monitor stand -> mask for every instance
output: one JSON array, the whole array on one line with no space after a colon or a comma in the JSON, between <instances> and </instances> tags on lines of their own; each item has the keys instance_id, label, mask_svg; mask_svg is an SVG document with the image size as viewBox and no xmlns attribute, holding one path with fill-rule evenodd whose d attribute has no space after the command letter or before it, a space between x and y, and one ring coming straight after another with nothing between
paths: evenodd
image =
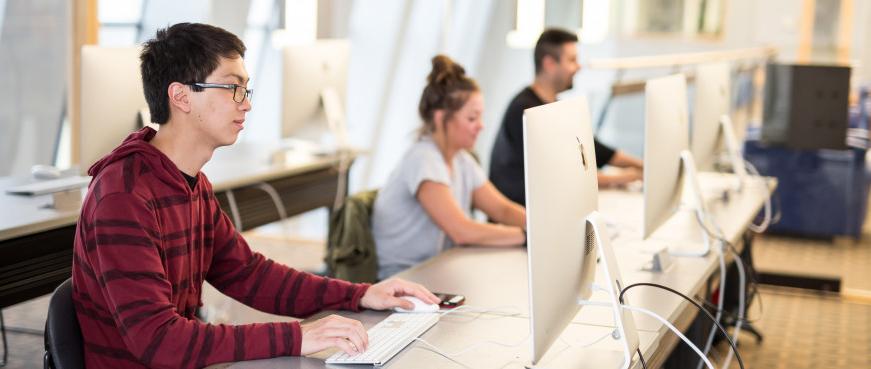
<instances>
[{"instance_id":1,"label":"monitor stand","mask_svg":"<svg viewBox=\"0 0 871 369\"><path fill-rule=\"evenodd\" d=\"M633 357L639 346L639 337L631 311L621 308L619 297L624 286L611 242L610 237L608 237L605 222L598 211L593 211L585 220L587 236L587 242L594 240L599 260L599 264L607 281L605 285L601 286L593 284L592 288L607 293L607 302L592 301L582 298L577 302L581 305L591 305L602 306L611 308L613 314L615 327L612 337L619 340L623 350L624 358L622 369L627 369L631 366ZM628 304L625 298L623 304Z\"/></svg>"},{"instance_id":2,"label":"monitor stand","mask_svg":"<svg viewBox=\"0 0 871 369\"><path fill-rule=\"evenodd\" d=\"M720 129L727 152L728 159L731 165L732 170L737 179L737 185L733 188L736 192L741 193L745 187L745 183L748 177L747 172L742 153L737 140L733 123L729 115L725 114L720 117Z\"/></svg>"},{"instance_id":3,"label":"monitor stand","mask_svg":"<svg viewBox=\"0 0 871 369\"><path fill-rule=\"evenodd\" d=\"M691 213L695 216L697 225L701 228L703 244L701 247L696 243L691 241L669 240L664 240L670 254L676 256L705 256L710 252L713 241L708 231L714 232L719 235L722 233L714 222L709 218L709 214L701 190L698 180L698 175L693 154L688 150L683 150L680 157L681 163L683 186L682 202L679 211L687 211Z\"/></svg>"},{"instance_id":4,"label":"monitor stand","mask_svg":"<svg viewBox=\"0 0 871 369\"><path fill-rule=\"evenodd\" d=\"M320 103L319 108L323 113L323 117L318 117L296 131L295 136L283 138L278 148L273 154L272 163L280 165L286 161L286 154L297 152L305 155L320 156L318 157L337 155L349 150L348 136L346 131L345 116L341 98L335 89L328 87L320 91Z\"/></svg>"},{"instance_id":5,"label":"monitor stand","mask_svg":"<svg viewBox=\"0 0 871 369\"><path fill-rule=\"evenodd\" d=\"M338 93L334 88L328 87L321 91L321 104L323 108L329 129L335 140L336 149L339 151L348 149L349 146L344 108L342 104L341 98Z\"/></svg>"},{"instance_id":6,"label":"monitor stand","mask_svg":"<svg viewBox=\"0 0 871 369\"><path fill-rule=\"evenodd\" d=\"M348 140L346 121L341 98L337 91L331 87L327 87L321 91L321 101L325 114L328 126L335 140L336 148L336 153L339 159L337 170L338 174L337 192L333 206L334 210L339 209L344 203L347 193L347 180L349 167L353 158Z\"/></svg>"}]
</instances>

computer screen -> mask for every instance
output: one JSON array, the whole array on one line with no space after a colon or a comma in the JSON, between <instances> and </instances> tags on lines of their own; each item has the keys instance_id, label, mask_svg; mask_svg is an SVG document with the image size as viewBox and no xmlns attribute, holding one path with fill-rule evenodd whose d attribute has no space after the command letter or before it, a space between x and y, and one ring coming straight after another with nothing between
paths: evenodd
<instances>
[{"instance_id":1,"label":"computer screen","mask_svg":"<svg viewBox=\"0 0 871 369\"><path fill-rule=\"evenodd\" d=\"M680 203L683 186L681 172L682 168L681 152L689 149L689 142L686 82L684 74L678 74L647 80L645 90L644 170L643 181L644 216L642 238L646 239L659 227L674 214Z\"/></svg>"},{"instance_id":2,"label":"computer screen","mask_svg":"<svg viewBox=\"0 0 871 369\"><path fill-rule=\"evenodd\" d=\"M127 135L140 128L140 111L148 106L145 101L141 78L139 57L141 49L137 47L123 48L111 48L88 45L82 47L81 58L81 74L79 172L85 174L90 166L120 144Z\"/></svg>"},{"instance_id":3,"label":"computer screen","mask_svg":"<svg viewBox=\"0 0 871 369\"><path fill-rule=\"evenodd\" d=\"M347 40L319 40L311 44L289 46L284 49L283 68L282 126L281 131L282 138L294 138L324 145L338 145L345 137L334 137L334 131L344 135L344 113L350 45ZM339 127L330 127L329 117L339 121Z\"/></svg>"},{"instance_id":4,"label":"computer screen","mask_svg":"<svg viewBox=\"0 0 871 369\"><path fill-rule=\"evenodd\" d=\"M730 89L730 69L729 64L724 62L699 65L696 69L694 106L690 142L692 152L699 170L712 171L719 155L724 149L721 144L721 124L720 120L723 115L730 113L731 94Z\"/></svg>"},{"instance_id":5,"label":"computer screen","mask_svg":"<svg viewBox=\"0 0 871 369\"><path fill-rule=\"evenodd\" d=\"M609 245L598 242L604 239L609 241L597 217L598 197L597 170L590 117L586 98L582 96L528 109L524 113L524 139L527 213L530 319L532 335L532 362L537 363L580 310L580 300L588 300L591 296L597 268L597 255L602 255L605 275L617 283L611 288L612 306L620 317L618 324L626 346L626 362L631 362L631 354L638 345L637 336L631 316L620 312L614 291L619 288L619 271Z\"/></svg>"}]
</instances>

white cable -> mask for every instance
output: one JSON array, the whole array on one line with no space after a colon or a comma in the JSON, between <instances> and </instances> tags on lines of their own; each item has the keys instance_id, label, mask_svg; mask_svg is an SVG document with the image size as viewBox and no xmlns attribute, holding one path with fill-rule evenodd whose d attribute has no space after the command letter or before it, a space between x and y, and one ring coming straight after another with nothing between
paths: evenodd
<instances>
[{"instance_id":1,"label":"white cable","mask_svg":"<svg viewBox=\"0 0 871 369\"><path fill-rule=\"evenodd\" d=\"M419 337L415 338L414 341L420 342L427 346L435 352L441 355L452 359L465 354L471 351L476 350L485 345L493 345L511 348L521 346L529 340L529 334L520 341L515 343L506 343L490 340L477 343L462 350L452 353L448 353L440 350L438 347Z\"/></svg>"},{"instance_id":2,"label":"white cable","mask_svg":"<svg viewBox=\"0 0 871 369\"><path fill-rule=\"evenodd\" d=\"M721 320L723 311L724 297L726 286L726 273L725 258L723 248L728 242L725 238L725 234L716 222L710 219L709 214L700 214L700 212L696 212L697 216L696 219L699 225L703 230L704 233L720 241L720 246L718 249L718 259L720 268L720 278L719 295L716 314L711 331L709 334L703 351L705 356L710 352L717 332L717 323ZM706 219L715 227L714 231L708 228ZM701 369L703 363L700 361L697 366L697 369Z\"/></svg>"},{"instance_id":3,"label":"white cable","mask_svg":"<svg viewBox=\"0 0 871 369\"><path fill-rule=\"evenodd\" d=\"M485 345L494 345L504 347L517 347L527 342L530 336L529 334L520 341L515 343L507 343L489 340L478 343L459 351L451 353L445 352L435 345L419 337L413 339L429 347L426 347L435 353L457 362L453 359L475 350ZM483 309L467 306L461 306L453 309L441 312L441 316L443 316L460 311L485 313L496 314L502 314L498 309L506 308L517 308L513 306L504 306L488 309ZM580 344L567 342L560 336L560 341L570 347L585 348L594 345L613 334L609 332L591 341ZM520 313L518 313L504 316L514 316Z\"/></svg>"},{"instance_id":4,"label":"white cable","mask_svg":"<svg viewBox=\"0 0 871 369\"><path fill-rule=\"evenodd\" d=\"M737 345L738 339L738 335L745 319L746 279L743 261L740 256L733 249L736 259L736 264L739 274L739 315L732 341ZM718 234L715 237L719 238L722 243L719 256L721 272L720 295L718 300L716 321L720 321L722 315L725 290L725 264L722 246L728 244L723 235L722 230L717 227ZM713 338L716 334L716 330L712 330L704 351L706 356L710 350ZM731 349L725 362L724 368L728 368L734 353ZM703 224L699 219L700 224L704 228L705 232L712 232ZM697 368L701 368L702 363L700 362ZM715 323L714 328L717 328Z\"/></svg>"},{"instance_id":5,"label":"white cable","mask_svg":"<svg viewBox=\"0 0 871 369\"><path fill-rule=\"evenodd\" d=\"M237 203L234 194L231 189L226 190L226 194L230 208L235 227L237 232L242 232L242 223Z\"/></svg>"},{"instance_id":6,"label":"white cable","mask_svg":"<svg viewBox=\"0 0 871 369\"><path fill-rule=\"evenodd\" d=\"M720 241L722 246L718 248L718 255L720 274L719 298L718 298L716 315L710 332L707 339L703 352L705 356L709 353L717 332L717 323L721 320L723 312L724 299L726 283L726 272L725 257L724 255L722 241ZM703 364L700 360L697 365L697 369L701 369Z\"/></svg>"},{"instance_id":7,"label":"white cable","mask_svg":"<svg viewBox=\"0 0 871 369\"><path fill-rule=\"evenodd\" d=\"M740 256L732 250L737 260L736 265L739 275L740 290L739 297L739 306L738 317L733 334L733 342L737 345L738 341L738 337L746 317L745 305L746 293L746 285L744 265ZM734 355L733 351L730 349L722 366L722 368L729 368L732 359Z\"/></svg>"},{"instance_id":8,"label":"white cable","mask_svg":"<svg viewBox=\"0 0 871 369\"><path fill-rule=\"evenodd\" d=\"M413 347L417 347L425 349L433 352L461 366L465 368L470 368L470 367L459 361L455 359L451 356L449 354L445 353L435 346L424 340L418 337L413 340L421 343L427 347L411 346Z\"/></svg>"},{"instance_id":9,"label":"white cable","mask_svg":"<svg viewBox=\"0 0 871 369\"><path fill-rule=\"evenodd\" d=\"M770 186L760 174L756 167L751 162L744 160L746 168L750 171L752 176L762 181L769 191L770 192L766 194L764 208L764 217L762 223L758 225L751 223L747 226L750 230L756 233L762 233L766 231L772 222L772 208L770 190Z\"/></svg>"},{"instance_id":10,"label":"white cable","mask_svg":"<svg viewBox=\"0 0 871 369\"><path fill-rule=\"evenodd\" d=\"M455 357L460 356L477 349L485 345L495 345L505 347L517 347L527 342L529 338L529 334L517 343L506 343L490 340L481 342L454 353L448 353L443 351L438 347L419 337L413 339L429 347L426 348L433 352L464 366L465 365L455 360ZM520 310L515 306L499 306L492 308L479 308L467 305L463 305L452 309L440 312L440 317L459 312L484 313L494 314L507 317L519 315L521 312L513 313L504 313L499 310L507 308Z\"/></svg>"},{"instance_id":11,"label":"white cable","mask_svg":"<svg viewBox=\"0 0 871 369\"><path fill-rule=\"evenodd\" d=\"M484 341L460 351L453 353L447 353L441 350L436 346L419 337L413 340L427 346L425 348L458 364L467 367L469 367L454 358L476 349L484 345L489 344L505 347L516 347L522 345L530 338L528 334L524 339L519 342L513 343L506 343L494 341ZM619 305L624 309L639 312L652 317L659 321L671 330L699 355L709 369L714 369L713 365L705 355L686 337L672 324L657 314L649 310L643 308L626 305ZM443 312L442 316L461 310L483 311L470 307L465 308L460 307ZM591 346L599 342L606 337L611 336L611 332L579 347L586 347ZM597 306L602 304L591 303L589 305ZM490 309L491 311L496 309Z\"/></svg>"},{"instance_id":12,"label":"white cable","mask_svg":"<svg viewBox=\"0 0 871 369\"><path fill-rule=\"evenodd\" d=\"M639 312L652 317L658 320L670 329L692 349L695 351L704 362L709 369L714 369L713 365L705 355L686 337L672 324L657 314L649 310L643 308L626 305L621 305L621 307L631 311Z\"/></svg>"},{"instance_id":13,"label":"white cable","mask_svg":"<svg viewBox=\"0 0 871 369\"><path fill-rule=\"evenodd\" d=\"M516 317L522 315L522 312L516 306L508 305L499 306L491 308L480 308L467 305L463 305L452 309L445 310L440 312L440 317L459 312L464 312L495 315L503 317ZM504 309L513 309L507 312Z\"/></svg>"}]
</instances>

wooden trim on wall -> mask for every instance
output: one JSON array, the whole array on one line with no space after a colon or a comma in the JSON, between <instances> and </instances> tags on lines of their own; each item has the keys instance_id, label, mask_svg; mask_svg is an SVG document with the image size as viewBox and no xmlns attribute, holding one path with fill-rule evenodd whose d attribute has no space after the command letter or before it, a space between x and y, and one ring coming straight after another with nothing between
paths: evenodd
<instances>
[{"instance_id":1,"label":"wooden trim on wall","mask_svg":"<svg viewBox=\"0 0 871 369\"><path fill-rule=\"evenodd\" d=\"M815 12L816 0L803 0L802 12L799 27L799 46L797 58L797 62L805 63L810 62L812 56Z\"/></svg>"},{"instance_id":2,"label":"wooden trim on wall","mask_svg":"<svg viewBox=\"0 0 871 369\"><path fill-rule=\"evenodd\" d=\"M80 161L80 104L81 98L80 94L81 78L81 49L83 45L90 45L97 44L99 25L97 10L97 0L73 0L71 11L71 36L69 53L70 57L68 76L68 92L67 109L70 126L70 133L71 165L77 165ZM86 170L86 167L79 170Z\"/></svg>"},{"instance_id":3,"label":"wooden trim on wall","mask_svg":"<svg viewBox=\"0 0 871 369\"><path fill-rule=\"evenodd\" d=\"M840 0L840 9L838 21L838 33L836 43L836 57L837 62L846 65L850 64L852 40L853 36L853 31L854 7L853 0Z\"/></svg>"}]
</instances>

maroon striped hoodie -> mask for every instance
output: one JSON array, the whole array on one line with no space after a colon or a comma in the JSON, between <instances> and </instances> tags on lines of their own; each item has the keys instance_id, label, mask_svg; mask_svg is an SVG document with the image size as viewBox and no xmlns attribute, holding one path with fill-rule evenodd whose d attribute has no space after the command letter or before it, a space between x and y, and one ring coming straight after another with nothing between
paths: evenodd
<instances>
[{"instance_id":1,"label":"maroon striped hoodie","mask_svg":"<svg viewBox=\"0 0 871 369\"><path fill-rule=\"evenodd\" d=\"M148 127L133 133L110 154L92 166L88 172L93 176L76 230L73 266L73 298L84 340L85 363L87 368L199 368L216 363L301 354L301 330L298 322L237 325L213 325L196 320L194 313L201 303L202 284L206 281L227 295L261 311L276 314L304 317L325 309L358 310L360 299L368 287L300 272L274 262L251 250L221 209L206 175L200 173L195 187L192 191L178 168L162 153L148 143L156 132Z\"/></svg>"}]
</instances>

